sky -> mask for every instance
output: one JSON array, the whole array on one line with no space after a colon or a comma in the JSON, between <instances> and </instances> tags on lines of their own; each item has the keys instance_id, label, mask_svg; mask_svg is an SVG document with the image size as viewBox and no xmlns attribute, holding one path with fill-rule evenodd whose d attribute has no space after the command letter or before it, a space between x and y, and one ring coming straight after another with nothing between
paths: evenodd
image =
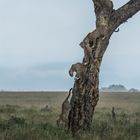
<instances>
[{"instance_id":1,"label":"sky","mask_svg":"<svg viewBox=\"0 0 140 140\"><path fill-rule=\"evenodd\" d=\"M48 90L67 90L73 86L74 78L72 78L68 75L68 71L72 64L77 62L81 62L84 55L83 51L79 46L79 44L87 34L95 29L95 18L92 0L60 0L62 1L54 0L0 0L0 72L0 90L39 90L43 91ZM131 87L140 89L140 53L139 36L140 30L139 26L140 22L140 11L132 18L128 20L128 22L120 26L120 30L118 33L114 33L110 41L110 43L106 52L101 66L100 79L100 87L104 87L113 84L122 84L131 89ZM124 4L129 0L113 0L115 9L116 9Z\"/></svg>"}]
</instances>

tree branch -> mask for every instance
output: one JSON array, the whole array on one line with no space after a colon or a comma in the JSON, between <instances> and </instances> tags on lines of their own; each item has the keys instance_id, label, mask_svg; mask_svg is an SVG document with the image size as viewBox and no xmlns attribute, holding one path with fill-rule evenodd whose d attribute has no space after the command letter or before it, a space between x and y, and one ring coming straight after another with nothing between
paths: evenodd
<instances>
[{"instance_id":1,"label":"tree branch","mask_svg":"<svg viewBox=\"0 0 140 140\"><path fill-rule=\"evenodd\" d=\"M112 16L112 20L113 22L112 24L116 26L115 29L120 25L125 22L139 11L140 11L140 0L130 0L130 1L115 11L114 12Z\"/></svg>"}]
</instances>

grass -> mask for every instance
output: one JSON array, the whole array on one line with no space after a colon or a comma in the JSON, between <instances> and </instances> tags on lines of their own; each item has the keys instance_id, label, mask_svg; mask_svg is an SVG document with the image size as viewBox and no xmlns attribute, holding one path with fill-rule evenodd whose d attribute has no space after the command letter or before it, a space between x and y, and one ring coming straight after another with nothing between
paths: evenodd
<instances>
[{"instance_id":1,"label":"grass","mask_svg":"<svg viewBox=\"0 0 140 140\"><path fill-rule=\"evenodd\" d=\"M140 140L140 113L139 109L140 105L140 94L134 93L101 93L99 102L96 109L93 120L92 128L90 132L83 132L78 135L74 138L62 128L58 128L56 125L56 120L60 112L60 106L66 95L65 93L43 93L45 92L37 93L27 93L21 92L23 93L0 93L0 140ZM115 107L117 116L115 122L111 117L111 109L113 105ZM48 111L41 111L41 108L45 108L45 105L48 105L50 110Z\"/></svg>"}]
</instances>

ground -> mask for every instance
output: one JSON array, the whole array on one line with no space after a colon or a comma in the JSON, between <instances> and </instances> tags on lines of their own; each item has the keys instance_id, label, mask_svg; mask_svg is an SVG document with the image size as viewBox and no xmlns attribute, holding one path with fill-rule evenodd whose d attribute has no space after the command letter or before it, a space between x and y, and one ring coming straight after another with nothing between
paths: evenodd
<instances>
[{"instance_id":1,"label":"ground","mask_svg":"<svg viewBox=\"0 0 140 140\"><path fill-rule=\"evenodd\" d=\"M66 92L0 92L0 140L70 140L74 139L87 140L139 140L140 138L140 109L139 111L140 105L140 93L100 93L100 98L97 106L95 112L93 120L92 128L90 132L84 132L78 135L74 138L62 128L58 128L56 125L56 120L58 119L61 109L61 105L67 94ZM112 120L111 111L112 107L115 107L116 116L116 120Z\"/></svg>"}]
</instances>

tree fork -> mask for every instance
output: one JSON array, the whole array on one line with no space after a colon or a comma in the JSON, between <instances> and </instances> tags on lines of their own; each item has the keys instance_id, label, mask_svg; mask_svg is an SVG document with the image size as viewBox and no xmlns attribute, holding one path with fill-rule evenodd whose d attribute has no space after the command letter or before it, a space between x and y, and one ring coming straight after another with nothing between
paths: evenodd
<instances>
[{"instance_id":1,"label":"tree fork","mask_svg":"<svg viewBox=\"0 0 140 140\"><path fill-rule=\"evenodd\" d=\"M85 55L82 63L85 69L84 74L84 80L78 80L80 79L75 80L75 82L73 88L73 94L71 100L71 109L69 113L68 120L68 128L73 134L77 133L81 130L86 130L90 129L95 108L99 99L99 74L101 62L104 54L109 43L109 40L113 32L115 32L119 25L125 22L129 18L131 17L140 10L140 0L131 0L123 6L116 10L113 9L113 2L110 0L92 0L94 5L95 12L96 18L96 29L92 32L88 34L85 38L80 44L82 47L84 49L88 47L92 48L92 56L88 55L90 54L84 54L89 56L89 60L85 65L86 56Z\"/></svg>"}]
</instances>

